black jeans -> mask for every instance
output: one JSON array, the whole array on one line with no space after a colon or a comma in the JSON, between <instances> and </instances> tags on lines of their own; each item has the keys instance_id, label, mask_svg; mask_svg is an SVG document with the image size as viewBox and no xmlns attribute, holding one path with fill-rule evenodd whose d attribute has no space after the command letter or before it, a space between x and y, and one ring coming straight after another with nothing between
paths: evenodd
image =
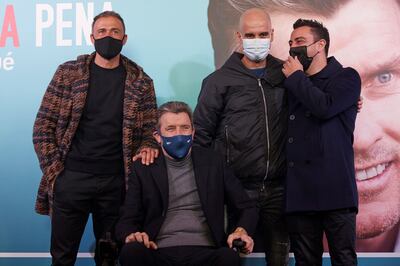
<instances>
[{"instance_id":1,"label":"black jeans","mask_svg":"<svg viewBox=\"0 0 400 266\"><path fill-rule=\"evenodd\" d=\"M52 257L52 266L67 265L74 265L82 236L90 213L92 213L94 236L95 234L96 242L107 232L114 232L113 228L118 218L119 212L119 208L122 203L125 188L123 175L107 175L93 174L64 170L57 178L55 183L54 192L53 212L51 219L51 245L50 250ZM98 255L95 251L95 257L96 263L98 266Z\"/></svg>"},{"instance_id":2,"label":"black jeans","mask_svg":"<svg viewBox=\"0 0 400 266\"><path fill-rule=\"evenodd\" d=\"M286 222L284 208L285 199L284 186L281 182L266 182L264 187L260 186L260 189L245 190L252 199L256 199L259 212L259 225L261 222L261 228L263 236L262 239L264 243L265 260L268 266L284 266L288 265L290 244L289 235L286 226ZM233 230L234 228L236 216L228 210L229 229Z\"/></svg>"},{"instance_id":3,"label":"black jeans","mask_svg":"<svg viewBox=\"0 0 400 266\"><path fill-rule=\"evenodd\" d=\"M348 266L357 265L357 256L355 251L356 225L356 214L355 210L349 209L313 212L303 212L292 214L287 217L289 231L292 245L292 249L295 255L296 265L301 266L313 266L322 265L323 243L323 233L325 232L328 241L329 251L331 258L331 262L333 266Z\"/></svg>"},{"instance_id":4,"label":"black jeans","mask_svg":"<svg viewBox=\"0 0 400 266\"><path fill-rule=\"evenodd\" d=\"M155 250L146 248L143 244L136 242L132 242L124 245L120 253L120 262L122 266L192 266L240 266L240 258L238 253L232 249L225 247L218 248L197 246L181 246L162 248Z\"/></svg>"}]
</instances>

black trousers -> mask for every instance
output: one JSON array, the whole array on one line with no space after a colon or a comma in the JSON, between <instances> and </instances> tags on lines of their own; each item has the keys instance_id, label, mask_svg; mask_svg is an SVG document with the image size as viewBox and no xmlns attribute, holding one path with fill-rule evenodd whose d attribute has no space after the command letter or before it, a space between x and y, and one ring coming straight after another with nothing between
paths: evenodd
<instances>
[{"instance_id":1,"label":"black trousers","mask_svg":"<svg viewBox=\"0 0 400 266\"><path fill-rule=\"evenodd\" d=\"M155 250L146 248L143 244L136 242L132 242L123 246L123 247L120 253L120 264L123 266L204 266L240 266L240 257L238 253L232 249L225 247L218 248L197 246L182 246L162 248Z\"/></svg>"},{"instance_id":2,"label":"black trousers","mask_svg":"<svg viewBox=\"0 0 400 266\"><path fill-rule=\"evenodd\" d=\"M315 212L298 213L290 215L287 218L292 250L295 256L296 265L301 266L311 266L322 265L323 243L323 233L325 232L328 242L329 250L332 266L348 266L357 265L357 256L355 251L356 225L356 212L352 209L341 209L339 210Z\"/></svg>"},{"instance_id":3,"label":"black trousers","mask_svg":"<svg viewBox=\"0 0 400 266\"><path fill-rule=\"evenodd\" d=\"M123 175L106 175L85 173L67 170L64 170L57 178L54 187L54 194L53 211L51 219L51 243L50 252L52 256L52 266L70 265L74 265L82 236L90 213L92 213L94 236L95 234L96 242L107 232L112 232L119 215L119 208L122 203L125 188ZM99 265L98 255L95 251L95 256L96 264Z\"/></svg>"},{"instance_id":4,"label":"black trousers","mask_svg":"<svg viewBox=\"0 0 400 266\"><path fill-rule=\"evenodd\" d=\"M272 182L266 182L263 188L260 184L260 188L251 190L246 189L247 194L253 199L257 200L257 206L259 210L259 224L261 224L261 230L266 262L268 266L284 266L288 265L289 259L289 253L290 245L289 234L286 227L286 216L284 210L285 197L284 190L284 183L277 181ZM237 216L228 209L228 221L230 230L234 230L235 221ZM257 236L255 238L257 242Z\"/></svg>"}]
</instances>

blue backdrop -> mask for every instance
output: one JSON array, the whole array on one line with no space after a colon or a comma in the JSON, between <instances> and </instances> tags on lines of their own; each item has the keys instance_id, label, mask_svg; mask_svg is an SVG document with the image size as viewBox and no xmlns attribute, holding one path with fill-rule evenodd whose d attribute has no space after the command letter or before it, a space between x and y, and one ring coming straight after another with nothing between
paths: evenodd
<instances>
[{"instance_id":1,"label":"blue backdrop","mask_svg":"<svg viewBox=\"0 0 400 266\"><path fill-rule=\"evenodd\" d=\"M79 54L93 52L93 46L89 43L90 25L93 16L105 9L112 9L120 13L125 20L128 41L122 52L139 64L154 79L158 103L162 103L170 99L179 99L187 102L194 108L202 79L214 70L213 50L207 24L207 14L208 0L180 0L168 1L146 0L124 1L53 1L47 0L35 1L12 0L8 1L0 0L0 185L0 265L50 265L49 253L50 224L49 217L39 215L34 212L34 204L41 173L32 143L32 127L41 99L48 84L58 65L63 62L74 58ZM93 265L89 252L93 250L92 228L90 221L80 247L81 256L76 265ZM360 265L400 265L400 260L394 253L383 260L365 257L360 260ZM263 259L255 255L252 259L253 265L262 265Z\"/></svg>"}]
</instances>

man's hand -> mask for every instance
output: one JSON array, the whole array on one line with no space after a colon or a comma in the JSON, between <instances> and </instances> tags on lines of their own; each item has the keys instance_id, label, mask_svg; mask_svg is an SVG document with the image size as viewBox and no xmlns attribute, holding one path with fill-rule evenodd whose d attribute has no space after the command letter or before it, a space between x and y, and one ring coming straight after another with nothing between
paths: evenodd
<instances>
[{"instance_id":1,"label":"man's hand","mask_svg":"<svg viewBox=\"0 0 400 266\"><path fill-rule=\"evenodd\" d=\"M295 72L299 70L303 71L303 67L299 60L298 60L297 56L293 58L294 57L289 56L287 61L283 64L283 68L282 71L285 76L288 77Z\"/></svg>"},{"instance_id":2,"label":"man's hand","mask_svg":"<svg viewBox=\"0 0 400 266\"><path fill-rule=\"evenodd\" d=\"M125 242L125 243L136 242L143 243L144 246L148 248L156 250L158 248L155 242L149 240L149 236L144 232L135 232L137 233L132 233L126 237Z\"/></svg>"},{"instance_id":3,"label":"man's hand","mask_svg":"<svg viewBox=\"0 0 400 266\"><path fill-rule=\"evenodd\" d=\"M252 251L254 246L254 242L252 238L247 234L246 230L240 227L237 227L235 231L228 236L227 243L230 248L232 248L232 244L233 240L237 239L241 239L241 240L246 242L246 244L243 250L240 251L246 254L250 254Z\"/></svg>"},{"instance_id":4,"label":"man's hand","mask_svg":"<svg viewBox=\"0 0 400 266\"><path fill-rule=\"evenodd\" d=\"M142 164L149 165L153 163L155 158L157 158L159 154L159 149L153 148L142 148L139 152L139 153L135 155L132 159L134 161L141 159L142 163Z\"/></svg>"},{"instance_id":5,"label":"man's hand","mask_svg":"<svg viewBox=\"0 0 400 266\"><path fill-rule=\"evenodd\" d=\"M363 98L364 97L360 96L358 101L357 104L357 112L360 112L363 106Z\"/></svg>"}]
</instances>

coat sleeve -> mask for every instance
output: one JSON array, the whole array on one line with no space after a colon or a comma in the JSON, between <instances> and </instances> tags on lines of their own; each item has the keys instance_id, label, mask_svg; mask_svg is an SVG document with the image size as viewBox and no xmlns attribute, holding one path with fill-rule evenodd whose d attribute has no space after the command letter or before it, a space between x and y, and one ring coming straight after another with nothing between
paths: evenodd
<instances>
[{"instance_id":1,"label":"coat sleeve","mask_svg":"<svg viewBox=\"0 0 400 266\"><path fill-rule=\"evenodd\" d=\"M141 183L138 176L137 172L135 168L135 164L133 164L131 173L129 178L128 184L129 182L127 193L126 191L125 201L123 205L120 209L120 216L119 220L116 225L115 231L115 235L118 242L123 243L125 242L125 238L130 234L135 232L142 231L142 227L144 220L144 211L142 201L142 192Z\"/></svg>"},{"instance_id":2,"label":"coat sleeve","mask_svg":"<svg viewBox=\"0 0 400 266\"><path fill-rule=\"evenodd\" d=\"M140 112L142 113L143 121L141 131L142 129L142 140L140 146L138 150L139 152L143 148L147 147L158 148L158 145L153 136L153 132L154 132L157 119L157 106L154 85L152 80L147 76L145 81L143 97L140 106Z\"/></svg>"},{"instance_id":3,"label":"coat sleeve","mask_svg":"<svg viewBox=\"0 0 400 266\"><path fill-rule=\"evenodd\" d=\"M206 77L203 81L201 90L198 98L198 102L194 112L194 125L196 133L194 137L194 144L197 145L209 148L211 147L216 135L216 131L220 120L220 116L223 109L223 96L218 90L217 86L210 81Z\"/></svg>"},{"instance_id":4,"label":"coat sleeve","mask_svg":"<svg viewBox=\"0 0 400 266\"><path fill-rule=\"evenodd\" d=\"M227 204L235 210L238 214L238 219L237 223L235 227L243 227L251 237L254 234L258 220L258 213L256 207L256 202L248 196L239 180L236 177L231 169L229 168L222 162L224 170L224 191Z\"/></svg>"},{"instance_id":5,"label":"coat sleeve","mask_svg":"<svg viewBox=\"0 0 400 266\"><path fill-rule=\"evenodd\" d=\"M63 79L63 71L62 66L59 66L50 83L48 86L43 98L34 123L33 132L33 140L34 148L38 158L40 165L42 171L45 175L59 166L61 157L56 139L56 127L60 114L61 103L65 86Z\"/></svg>"},{"instance_id":6,"label":"coat sleeve","mask_svg":"<svg viewBox=\"0 0 400 266\"><path fill-rule=\"evenodd\" d=\"M321 119L329 119L348 109L350 107L357 104L361 90L361 80L357 71L351 68L345 68L340 74L333 77L334 80L330 81L327 87L323 90L315 86L311 81L304 73L303 71L297 71L287 78L285 82L285 87L306 107L310 110L312 114Z\"/></svg>"}]
</instances>

